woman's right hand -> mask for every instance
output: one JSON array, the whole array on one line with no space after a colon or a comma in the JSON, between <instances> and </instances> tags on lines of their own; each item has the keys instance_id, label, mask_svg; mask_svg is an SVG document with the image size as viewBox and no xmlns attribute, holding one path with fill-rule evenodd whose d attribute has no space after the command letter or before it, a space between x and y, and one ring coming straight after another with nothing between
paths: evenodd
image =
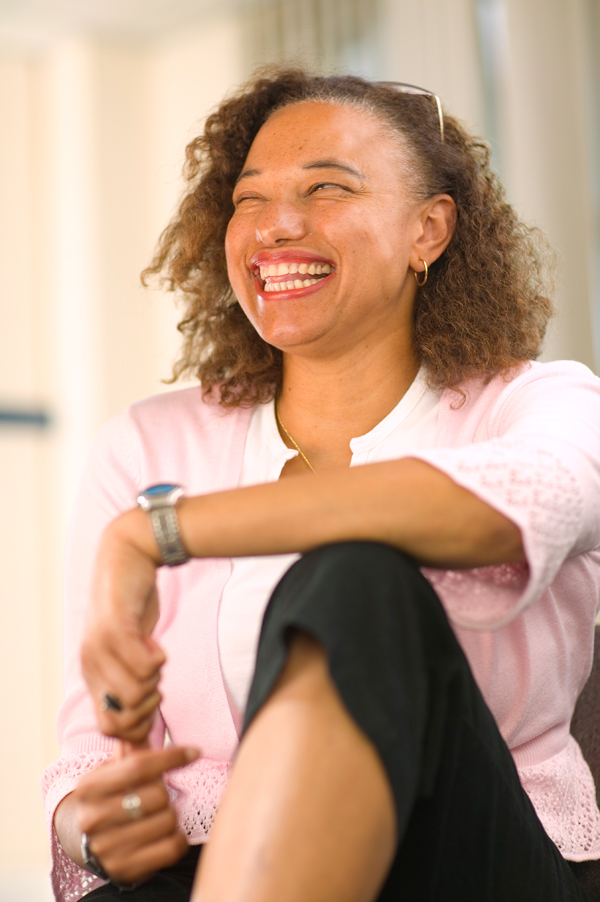
<instances>
[{"instance_id":1,"label":"woman's right hand","mask_svg":"<svg viewBox=\"0 0 600 902\"><path fill-rule=\"evenodd\" d=\"M62 801L55 815L55 827L63 849L71 859L84 868L81 846L82 833L87 833L89 847L111 879L123 884L143 882L160 869L176 863L187 850L186 836L178 829L175 813L162 777L165 771L188 764L199 756L197 750L175 747L162 749L136 748L119 742L114 757L83 777L74 791ZM133 802L133 810L123 806L123 798Z\"/></svg>"},{"instance_id":2,"label":"woman's right hand","mask_svg":"<svg viewBox=\"0 0 600 902\"><path fill-rule=\"evenodd\" d=\"M161 700L158 683L165 655L151 635L159 616L159 606L156 585L156 572L159 565L158 551L146 514L137 508L117 517L106 529L101 539L96 560L91 602L87 609L86 626L81 648L82 671L94 703L99 727L105 734L132 743L140 743L146 739ZM106 704L111 697L115 704Z\"/></svg>"}]
</instances>

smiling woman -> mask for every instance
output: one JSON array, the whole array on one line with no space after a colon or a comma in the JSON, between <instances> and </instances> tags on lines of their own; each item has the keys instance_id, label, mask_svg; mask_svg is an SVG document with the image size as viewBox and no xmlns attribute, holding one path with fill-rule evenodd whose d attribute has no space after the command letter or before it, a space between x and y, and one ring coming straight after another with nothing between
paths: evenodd
<instances>
[{"instance_id":1,"label":"smiling woman","mask_svg":"<svg viewBox=\"0 0 600 902\"><path fill-rule=\"evenodd\" d=\"M380 120L360 110L314 101L291 105L275 112L257 134L233 193L234 212L228 224L225 245L230 284L247 318L264 341L284 352L286 379L296 380L290 370L308 356L330 361L340 372L345 359L349 373L356 377L357 353L369 343L379 351L368 364L384 373L395 356L401 355L409 382L399 387L406 391L419 368L412 342L412 309L417 286L411 274L420 268L419 254L432 259L443 251L450 240L455 217L455 206L449 195L437 195L420 203L403 172L407 167L397 140L387 134ZM303 265L321 275L304 285L300 279L281 282L279 277ZM336 147L336 160L326 159L329 148ZM261 268L267 271L266 281L261 278Z\"/></svg>"},{"instance_id":2,"label":"smiling woman","mask_svg":"<svg viewBox=\"0 0 600 902\"><path fill-rule=\"evenodd\" d=\"M207 902L362 902L407 899L441 902L559 902L588 899L569 863L600 858L600 820L591 773L568 729L576 700L590 669L600 583L600 382L581 364L535 364L551 306L543 286L544 255L505 201L482 144L437 107L430 93L409 94L351 77L321 78L286 69L261 77L223 104L188 148L187 193L146 275L161 273L186 299L184 352L174 374L195 371L200 386L144 400L110 421L99 436L81 487L67 563L67 693L58 719L63 755L45 774L57 898L117 899L126 884L132 899Z\"/></svg>"}]
</instances>

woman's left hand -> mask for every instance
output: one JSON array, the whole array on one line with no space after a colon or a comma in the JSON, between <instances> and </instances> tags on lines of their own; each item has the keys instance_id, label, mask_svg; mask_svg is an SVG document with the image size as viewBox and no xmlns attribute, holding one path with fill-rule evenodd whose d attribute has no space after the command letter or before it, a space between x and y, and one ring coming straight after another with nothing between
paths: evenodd
<instances>
[{"instance_id":1,"label":"woman's left hand","mask_svg":"<svg viewBox=\"0 0 600 902\"><path fill-rule=\"evenodd\" d=\"M77 834L86 833L88 847L110 878L120 883L129 884L144 881L161 868L170 866L180 859L187 849L186 837L178 827L177 820L163 777L165 771L186 765L198 757L198 752L193 749L170 747L163 749L137 748L126 744L117 745L113 758L83 777L72 794L69 807L77 824Z\"/></svg>"},{"instance_id":2,"label":"woman's left hand","mask_svg":"<svg viewBox=\"0 0 600 902\"><path fill-rule=\"evenodd\" d=\"M134 509L113 521L103 534L96 561L92 595L81 652L82 671L93 698L100 728L105 734L135 743L143 742L148 734L161 698L158 688L161 667L166 657L151 635L159 614L156 575L158 553L145 513Z\"/></svg>"}]
</instances>

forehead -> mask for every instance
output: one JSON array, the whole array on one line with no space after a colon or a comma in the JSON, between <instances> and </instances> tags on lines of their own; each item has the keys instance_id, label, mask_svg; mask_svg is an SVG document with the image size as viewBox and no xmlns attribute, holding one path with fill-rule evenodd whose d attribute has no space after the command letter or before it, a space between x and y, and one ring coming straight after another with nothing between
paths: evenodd
<instances>
[{"instance_id":1,"label":"forehead","mask_svg":"<svg viewBox=\"0 0 600 902\"><path fill-rule=\"evenodd\" d=\"M401 142L394 139L381 121L371 112L354 107L323 101L306 101L287 106L275 112L259 130L250 148L244 169L277 165L283 163L296 164L326 157L343 158L364 172L365 162L397 165Z\"/></svg>"}]
</instances>

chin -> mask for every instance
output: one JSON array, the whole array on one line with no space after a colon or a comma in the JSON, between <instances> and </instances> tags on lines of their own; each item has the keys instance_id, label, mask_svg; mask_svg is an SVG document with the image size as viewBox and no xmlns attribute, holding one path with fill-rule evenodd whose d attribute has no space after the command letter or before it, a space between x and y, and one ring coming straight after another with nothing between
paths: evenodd
<instances>
[{"instance_id":1,"label":"chin","mask_svg":"<svg viewBox=\"0 0 600 902\"><path fill-rule=\"evenodd\" d=\"M302 351L308 352L315 346L321 336L313 331L298 329L276 329L270 328L268 329L257 329L258 334L266 342L279 350L283 353L298 353Z\"/></svg>"}]
</instances>

